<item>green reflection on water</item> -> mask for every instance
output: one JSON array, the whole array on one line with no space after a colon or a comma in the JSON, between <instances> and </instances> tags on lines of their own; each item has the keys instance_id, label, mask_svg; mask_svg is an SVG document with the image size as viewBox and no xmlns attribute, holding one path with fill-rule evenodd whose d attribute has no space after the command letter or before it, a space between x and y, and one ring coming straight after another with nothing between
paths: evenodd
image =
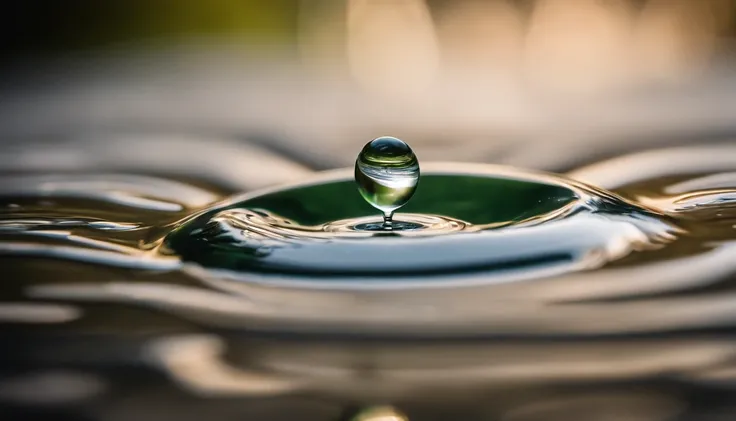
<instances>
[{"instance_id":1,"label":"green reflection on water","mask_svg":"<svg viewBox=\"0 0 736 421\"><path fill-rule=\"evenodd\" d=\"M510 221L519 221L553 211L577 199L573 191L561 186L514 179L453 175L424 175L421 179L421 186L408 204L401 208L401 212L433 214L455 218L474 224L485 224ZM249 200L232 207L260 208L305 225L318 225L337 220L377 214L376 210L363 200L352 181L339 181L330 183L292 189L269 194Z\"/></svg>"},{"instance_id":2,"label":"green reflection on water","mask_svg":"<svg viewBox=\"0 0 736 421\"><path fill-rule=\"evenodd\" d=\"M306 248L274 247L257 239L239 238L238 234L208 231L214 227L208 224L212 216L228 209L264 210L273 215L291 220L296 225L317 227L330 222L373 215L381 217L361 196L352 180L341 180L281 190L208 211L174 230L166 239L166 247L186 261L194 261L206 267L240 271L285 270L279 262L286 261L291 265L310 254ZM574 191L563 186L518 179L462 175L422 175L421 187L413 199L401 211L409 213L432 214L458 219L477 225L511 224L553 212L578 199ZM379 254L394 253L395 248L385 249L380 243L357 241L348 243L313 243L308 249L325 253L311 258L319 260L323 266L318 271L323 274L332 271L330 260L337 249L348 247L361 262L384 262ZM414 242L411 249L395 251L406 255L406 264L416 270L424 270L417 263L440 256L464 264L465 245L453 243L442 246L442 236L437 236L432 244L426 243L421 251ZM550 259L566 261L571 257L564 253L536 255L524 261L523 265L549 264ZM509 262L496 262L494 267L506 267ZM448 256L447 247L451 247L455 257ZM264 227L254 225L254 232L260 232ZM511 263L517 266L523 264L515 260ZM482 253L494 254L491 248ZM401 212L394 218L401 220ZM477 248L478 244L466 245Z\"/></svg>"}]
</instances>

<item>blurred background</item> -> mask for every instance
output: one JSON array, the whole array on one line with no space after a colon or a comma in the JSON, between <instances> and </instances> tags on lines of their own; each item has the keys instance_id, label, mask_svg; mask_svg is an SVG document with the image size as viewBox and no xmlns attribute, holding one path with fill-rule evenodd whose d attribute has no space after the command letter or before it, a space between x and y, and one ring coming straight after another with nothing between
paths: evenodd
<instances>
[{"instance_id":1,"label":"blurred background","mask_svg":"<svg viewBox=\"0 0 736 421\"><path fill-rule=\"evenodd\" d=\"M122 132L127 136L195 136L244 140L313 170L351 165L360 146L373 137L387 134L406 138L422 160L481 161L563 171L591 160L608 158L629 151L697 141L727 142L736 124L736 76L733 60L736 0L279 0L149 1L134 0L116 2L69 1L61 2L25 1L6 5L2 17L3 66L0 81L0 134L5 143L35 139L101 138ZM63 166L58 155L37 158L47 165Z\"/></svg>"}]
</instances>

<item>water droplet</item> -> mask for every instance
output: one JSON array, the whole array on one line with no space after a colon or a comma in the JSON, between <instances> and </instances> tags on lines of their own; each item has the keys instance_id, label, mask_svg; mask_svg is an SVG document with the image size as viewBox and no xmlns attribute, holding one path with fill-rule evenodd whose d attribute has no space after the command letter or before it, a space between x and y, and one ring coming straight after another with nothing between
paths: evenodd
<instances>
[{"instance_id":1,"label":"water droplet","mask_svg":"<svg viewBox=\"0 0 736 421\"><path fill-rule=\"evenodd\" d=\"M393 212L408 202L414 193L418 184L420 173L418 161L409 145L397 138L385 136L374 139L366 144L358 156L355 166L355 179L358 185L359 191L365 200L384 214L384 227L391 228Z\"/></svg>"}]
</instances>

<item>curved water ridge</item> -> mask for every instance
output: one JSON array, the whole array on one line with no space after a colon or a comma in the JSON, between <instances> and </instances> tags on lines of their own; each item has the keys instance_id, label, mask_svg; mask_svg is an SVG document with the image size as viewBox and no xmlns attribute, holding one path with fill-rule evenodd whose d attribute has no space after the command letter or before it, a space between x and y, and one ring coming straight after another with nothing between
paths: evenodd
<instances>
[{"instance_id":1,"label":"curved water ridge","mask_svg":"<svg viewBox=\"0 0 736 421\"><path fill-rule=\"evenodd\" d=\"M654 249L675 240L678 229L671 222L652 211L595 188L554 176L488 166L429 165L416 196L405 208L414 213L397 213L393 229L383 229L381 216L364 216L373 213L356 192L347 171L334 172L317 181L289 186L236 198L187 220L166 237L162 251L217 272L217 276L252 282L256 279L281 284L304 282L314 286L360 288L419 286L429 280L459 285L482 274L485 283L525 279L597 267L624 257L634 250ZM368 281L350 280L367 277Z\"/></svg>"}]
</instances>

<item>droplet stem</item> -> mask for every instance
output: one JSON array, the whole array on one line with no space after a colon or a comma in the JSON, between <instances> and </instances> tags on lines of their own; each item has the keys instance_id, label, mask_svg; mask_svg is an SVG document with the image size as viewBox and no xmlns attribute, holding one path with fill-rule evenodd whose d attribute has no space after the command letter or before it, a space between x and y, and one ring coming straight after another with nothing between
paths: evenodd
<instances>
[{"instance_id":1,"label":"droplet stem","mask_svg":"<svg viewBox=\"0 0 736 421\"><path fill-rule=\"evenodd\" d=\"M383 228L387 230L392 230L393 228L393 223L392 219L393 215L393 211L388 211L390 212L384 212L384 219Z\"/></svg>"}]
</instances>

